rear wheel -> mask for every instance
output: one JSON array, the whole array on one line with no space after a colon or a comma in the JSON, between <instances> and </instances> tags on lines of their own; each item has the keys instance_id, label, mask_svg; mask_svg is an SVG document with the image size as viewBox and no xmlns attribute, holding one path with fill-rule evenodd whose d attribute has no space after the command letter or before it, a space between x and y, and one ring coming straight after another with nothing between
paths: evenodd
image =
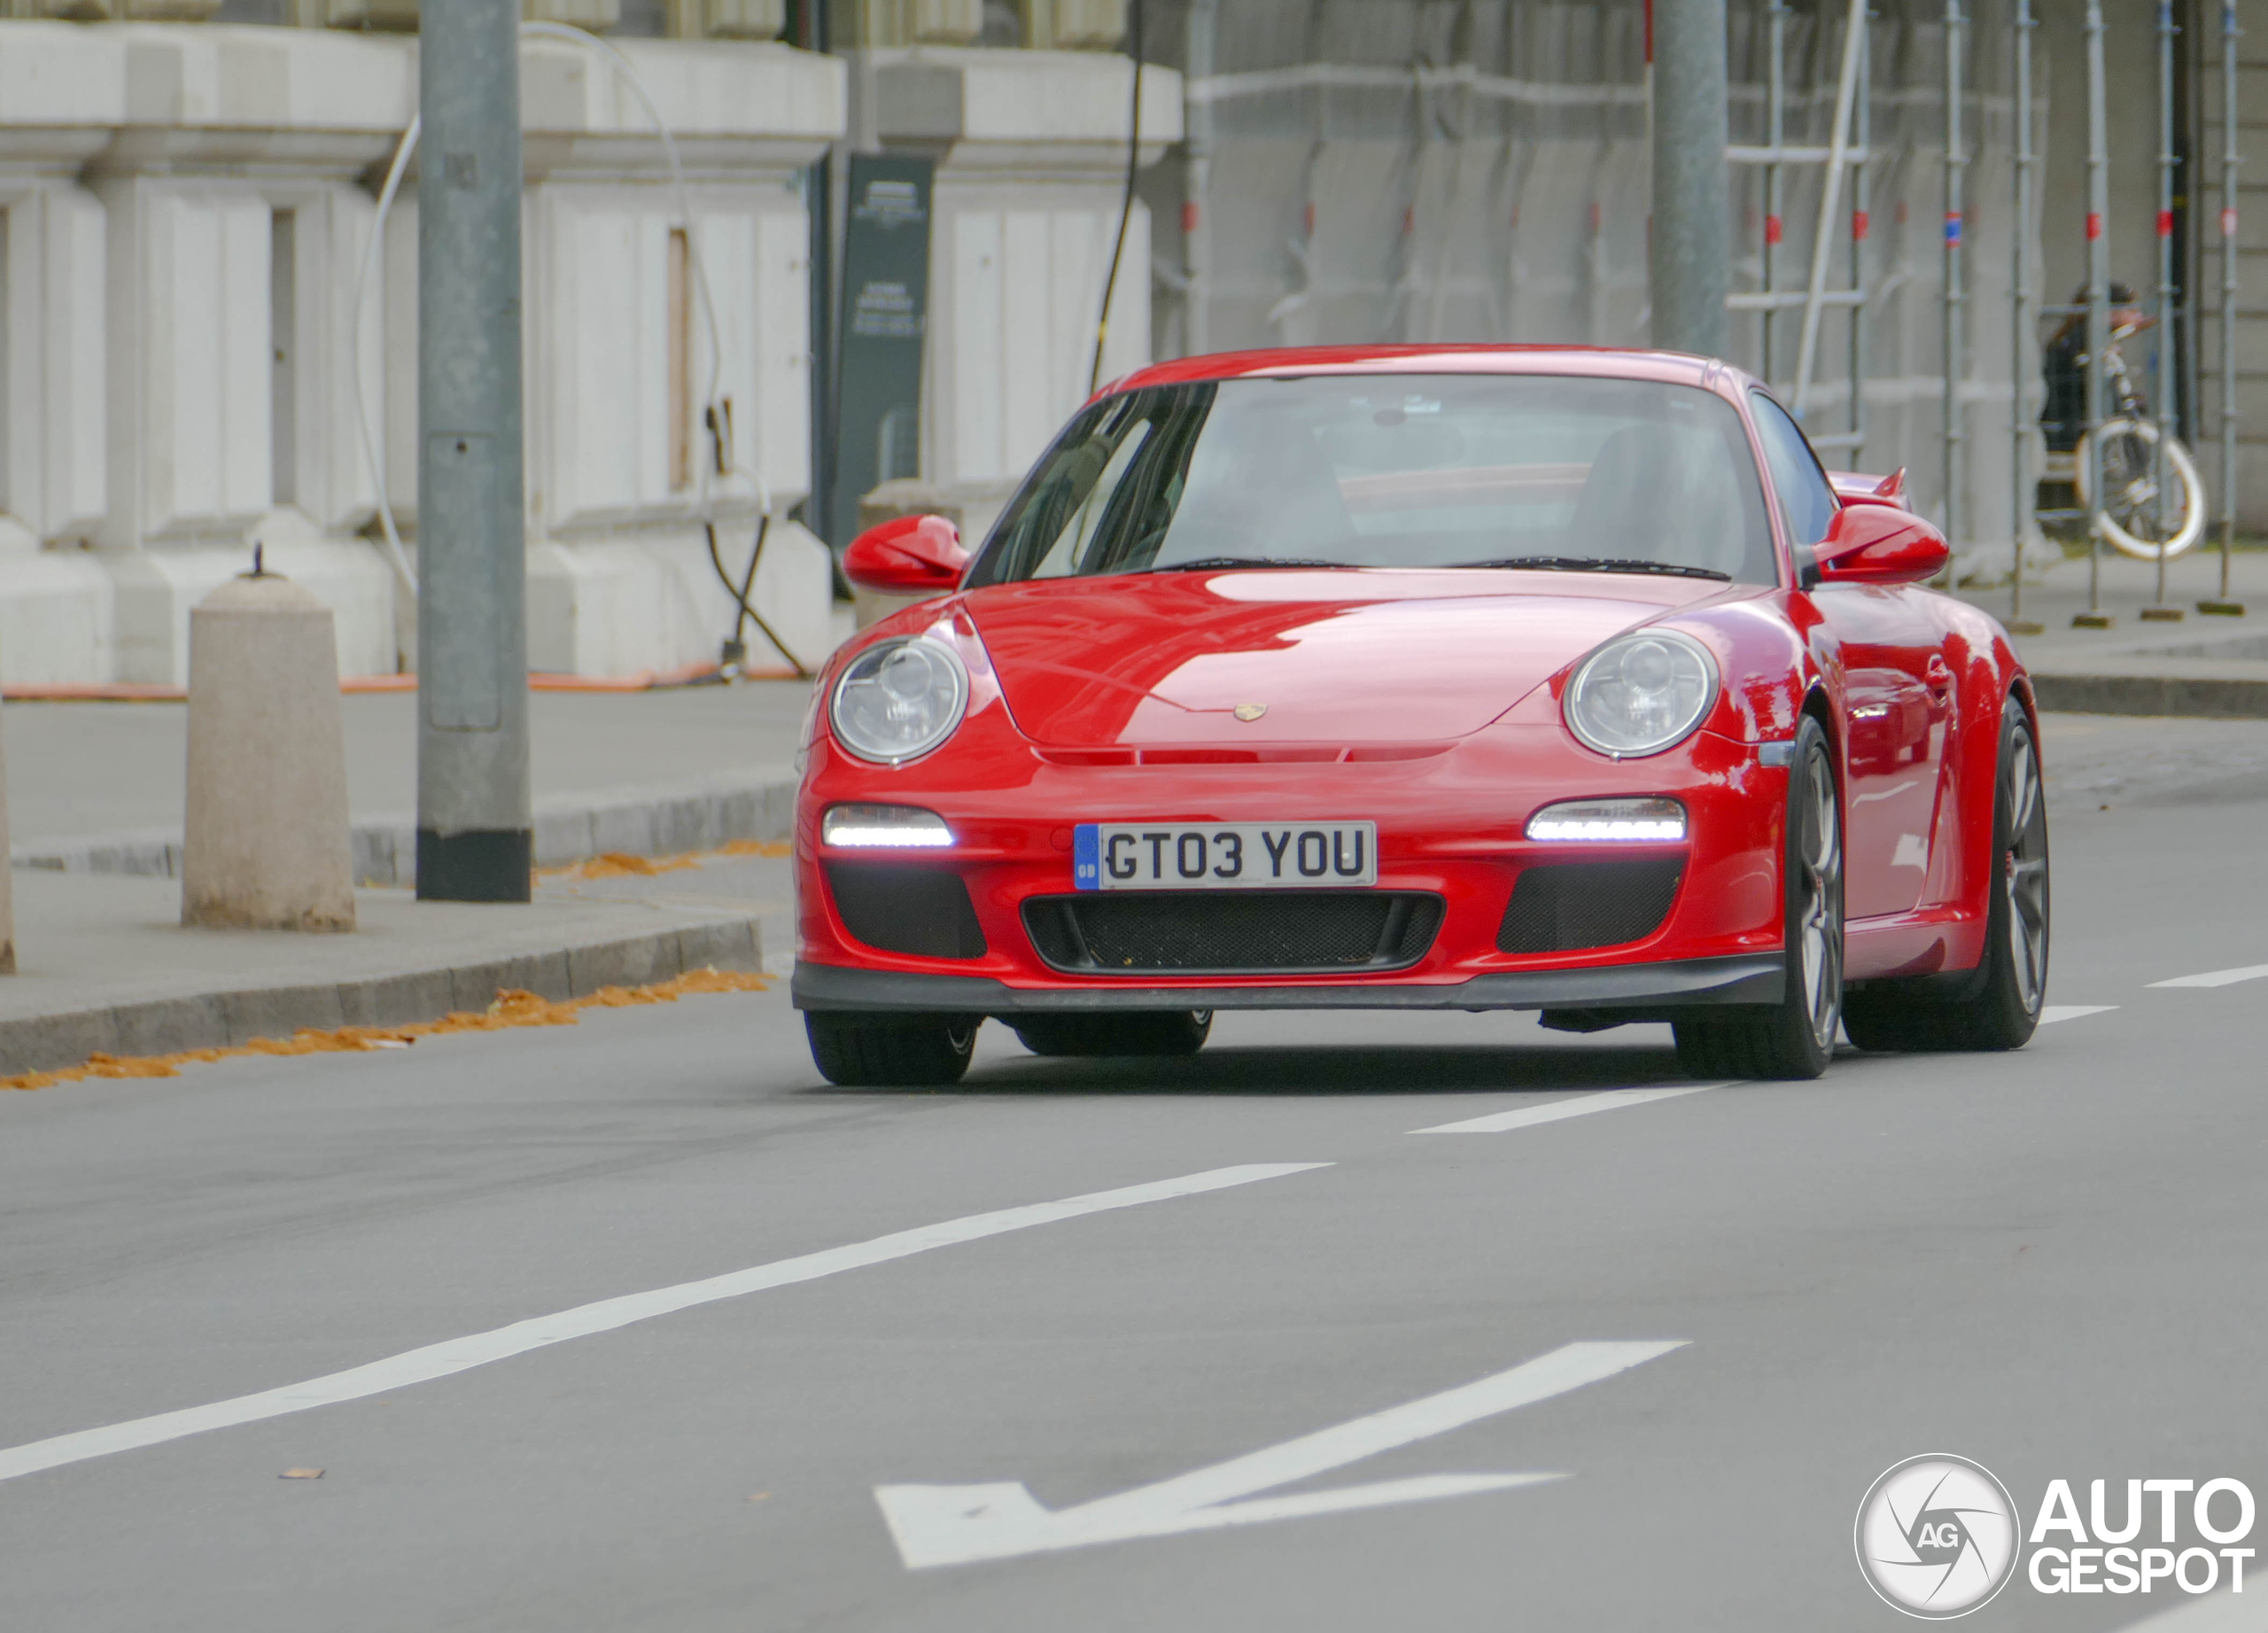
<instances>
[{"instance_id":1,"label":"rear wheel","mask_svg":"<svg viewBox=\"0 0 2268 1633\"><path fill-rule=\"evenodd\" d=\"M957 1083L967 1072L982 1016L884 1016L805 1011L806 1035L815 1065L829 1082L841 1086L946 1086Z\"/></svg>"},{"instance_id":2,"label":"rear wheel","mask_svg":"<svg viewBox=\"0 0 2268 1633\"><path fill-rule=\"evenodd\" d=\"M1873 1052L1998 1051L2021 1047L2035 1031L2044 999L2048 953L2049 888L2047 817L2038 752L2028 718L2013 696L2004 708L1994 810L1995 858L1984 962L1967 991L1947 995L1939 983L1853 992L1845 1009L1845 1026L1859 1047Z\"/></svg>"},{"instance_id":3,"label":"rear wheel","mask_svg":"<svg viewBox=\"0 0 2268 1633\"><path fill-rule=\"evenodd\" d=\"M1843 953L1843 851L1834 772L1824 733L1814 718L1805 716L1798 729L1790 774L1784 863L1786 977L1783 1000L1773 1007L1702 1011L1674 1023L1680 1067L1690 1077L1802 1080L1818 1077L1830 1059L1841 1016Z\"/></svg>"},{"instance_id":4,"label":"rear wheel","mask_svg":"<svg viewBox=\"0 0 2268 1633\"><path fill-rule=\"evenodd\" d=\"M1212 1010L1028 1016L1013 1023L1020 1039L1034 1054L1045 1056L1142 1056L1187 1055L1200 1051L1210 1032Z\"/></svg>"}]
</instances>

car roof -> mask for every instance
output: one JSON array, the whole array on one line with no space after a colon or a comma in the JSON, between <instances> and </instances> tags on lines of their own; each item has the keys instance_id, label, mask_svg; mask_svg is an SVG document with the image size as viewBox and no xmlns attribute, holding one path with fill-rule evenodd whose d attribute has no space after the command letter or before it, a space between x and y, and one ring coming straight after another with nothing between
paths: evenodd
<instances>
[{"instance_id":1,"label":"car roof","mask_svg":"<svg viewBox=\"0 0 2268 1633\"><path fill-rule=\"evenodd\" d=\"M1182 358L1146 367L1108 385L1099 395L1152 386L1254 377L1285 377L1305 375L1439 374L1575 375L1689 385L1732 395L1748 377L1719 360L1670 351L1590 346L1526 345L1366 345L1273 348Z\"/></svg>"}]
</instances>

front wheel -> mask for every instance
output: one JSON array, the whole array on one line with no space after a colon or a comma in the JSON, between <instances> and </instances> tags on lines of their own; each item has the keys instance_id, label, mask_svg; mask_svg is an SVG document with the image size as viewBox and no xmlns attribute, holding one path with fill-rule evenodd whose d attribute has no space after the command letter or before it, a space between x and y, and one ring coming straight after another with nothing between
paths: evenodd
<instances>
[{"instance_id":1,"label":"front wheel","mask_svg":"<svg viewBox=\"0 0 2268 1633\"><path fill-rule=\"evenodd\" d=\"M2148 561L2175 558L2191 548L2203 534L2206 520L2202 484L2194 460L2181 442L2150 422L2123 417L2108 422L2098 431L2102 450L2103 485L2101 532L2106 541L2128 556ZM2090 504L2088 439L2083 436L2075 451L2074 478L2081 504Z\"/></svg>"},{"instance_id":2,"label":"front wheel","mask_svg":"<svg viewBox=\"0 0 2268 1633\"><path fill-rule=\"evenodd\" d=\"M1844 942L1843 852L1836 781L1825 735L1815 719L1806 714L1799 726L1790 773L1783 869L1785 973L1783 999L1774 1007L1702 1011L1674 1023L1680 1068L1691 1077L1805 1080L1819 1077L1830 1059L1841 1019Z\"/></svg>"},{"instance_id":3,"label":"front wheel","mask_svg":"<svg viewBox=\"0 0 2268 1633\"><path fill-rule=\"evenodd\" d=\"M1029 1016L1013 1023L1020 1039L1031 1053L1045 1056L1164 1056L1193 1054L1202 1047L1210 1031L1212 1010Z\"/></svg>"},{"instance_id":4,"label":"front wheel","mask_svg":"<svg viewBox=\"0 0 2268 1633\"><path fill-rule=\"evenodd\" d=\"M829 1083L846 1087L948 1086L958 1082L967 1070L982 1016L886 1016L810 1011L804 1013L807 1038L815 1065Z\"/></svg>"}]
</instances>

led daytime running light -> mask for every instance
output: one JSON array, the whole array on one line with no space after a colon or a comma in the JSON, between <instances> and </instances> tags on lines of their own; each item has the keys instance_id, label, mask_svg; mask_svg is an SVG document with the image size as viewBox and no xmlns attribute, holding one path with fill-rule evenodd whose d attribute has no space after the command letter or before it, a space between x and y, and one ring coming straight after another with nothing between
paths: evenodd
<instances>
[{"instance_id":1,"label":"led daytime running light","mask_svg":"<svg viewBox=\"0 0 2268 1633\"><path fill-rule=\"evenodd\" d=\"M1682 843L1688 835L1685 809L1674 799L1654 797L1563 801L1540 809L1530 818L1525 831L1528 840L1541 842L1614 843Z\"/></svg>"},{"instance_id":2,"label":"led daytime running light","mask_svg":"<svg viewBox=\"0 0 2268 1633\"><path fill-rule=\"evenodd\" d=\"M832 848L949 848L956 843L955 836L940 816L919 808L891 805L856 804L835 805L826 812L822 823L822 842Z\"/></svg>"}]
</instances>

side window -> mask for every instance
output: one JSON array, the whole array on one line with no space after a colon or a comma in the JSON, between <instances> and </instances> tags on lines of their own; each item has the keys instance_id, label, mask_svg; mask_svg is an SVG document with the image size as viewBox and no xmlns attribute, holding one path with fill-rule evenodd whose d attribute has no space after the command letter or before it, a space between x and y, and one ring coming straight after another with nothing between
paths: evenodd
<instances>
[{"instance_id":1,"label":"side window","mask_svg":"<svg viewBox=\"0 0 2268 1633\"><path fill-rule=\"evenodd\" d=\"M1795 422L1775 401L1760 393L1751 393L1751 405L1771 474L1793 542L1804 546L1815 545L1825 536L1839 506L1814 453Z\"/></svg>"}]
</instances>

